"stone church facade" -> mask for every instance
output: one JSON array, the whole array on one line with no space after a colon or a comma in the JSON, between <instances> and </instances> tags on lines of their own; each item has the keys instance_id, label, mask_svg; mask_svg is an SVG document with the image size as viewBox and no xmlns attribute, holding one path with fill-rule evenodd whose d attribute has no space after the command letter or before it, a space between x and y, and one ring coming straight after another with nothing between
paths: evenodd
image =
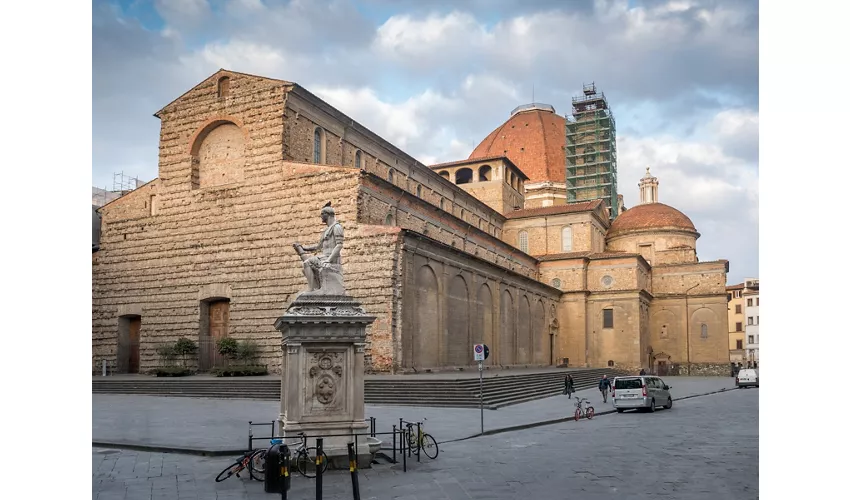
<instances>
[{"instance_id":1,"label":"stone church facade","mask_svg":"<svg viewBox=\"0 0 850 500\"><path fill-rule=\"evenodd\" d=\"M366 360L369 371L400 373L472 367L471 344L482 341L492 348L488 366L550 366L569 360L569 366L613 366L634 371L644 368L665 370L688 364L695 373L728 372L725 261L697 262L695 241L699 235L685 215L663 204L651 199L610 221L599 201L524 209L527 182L539 193L558 191L560 184L532 177L509 153L430 167L422 164L295 83L221 70L160 110L159 177L101 208L100 248L93 254L92 356L95 366L105 359L124 372L147 372L161 364L156 349L183 336L200 342L201 352L191 363L203 371L215 363L214 340L226 336L258 342L262 361L273 373L280 370L280 335L272 326L292 296L306 285L292 242L312 243L322 231L319 209L330 200L345 229L346 241L342 255L347 290L377 319L368 330Z\"/></svg>"}]
</instances>

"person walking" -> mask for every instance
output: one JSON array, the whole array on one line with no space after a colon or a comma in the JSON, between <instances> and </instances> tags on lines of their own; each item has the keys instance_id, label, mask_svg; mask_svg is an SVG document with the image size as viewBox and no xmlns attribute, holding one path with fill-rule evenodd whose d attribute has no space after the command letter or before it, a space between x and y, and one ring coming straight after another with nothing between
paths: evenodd
<instances>
[{"instance_id":1,"label":"person walking","mask_svg":"<svg viewBox=\"0 0 850 500\"><path fill-rule=\"evenodd\" d=\"M607 377L607 375L603 375L603 376L599 383L598 387L603 397L603 403L607 403L607 399L608 393L611 387L611 381Z\"/></svg>"},{"instance_id":2,"label":"person walking","mask_svg":"<svg viewBox=\"0 0 850 500\"><path fill-rule=\"evenodd\" d=\"M575 393L574 386L574 381L571 375L567 374L565 378L565 394L567 394L569 399L571 399L571 395L574 391Z\"/></svg>"},{"instance_id":3,"label":"person walking","mask_svg":"<svg viewBox=\"0 0 850 500\"><path fill-rule=\"evenodd\" d=\"M640 371L639 375L641 376L645 376L646 374L646 370L642 368Z\"/></svg>"}]
</instances>

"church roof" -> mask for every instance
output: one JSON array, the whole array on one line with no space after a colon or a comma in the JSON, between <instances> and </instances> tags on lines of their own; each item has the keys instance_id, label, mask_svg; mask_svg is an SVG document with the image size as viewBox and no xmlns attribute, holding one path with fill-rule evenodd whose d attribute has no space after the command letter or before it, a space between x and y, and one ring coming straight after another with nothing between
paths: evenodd
<instances>
[{"instance_id":1,"label":"church roof","mask_svg":"<svg viewBox=\"0 0 850 500\"><path fill-rule=\"evenodd\" d=\"M638 205L623 212L613 221L608 231L609 237L620 233L639 230L660 229L670 229L690 231L698 234L692 222L685 214L674 208L662 203L647 203Z\"/></svg>"},{"instance_id":2,"label":"church roof","mask_svg":"<svg viewBox=\"0 0 850 500\"><path fill-rule=\"evenodd\" d=\"M565 164L566 122L565 118L557 114L551 106L536 104L532 106L524 106L517 108L508 120L488 135L470 154L469 159L499 156L506 156L527 175L532 183L547 181L562 183L565 181Z\"/></svg>"},{"instance_id":3,"label":"church roof","mask_svg":"<svg viewBox=\"0 0 850 500\"><path fill-rule=\"evenodd\" d=\"M517 210L505 214L506 219L514 219L550 215L554 215L579 212L590 211L594 210L602 204L602 200L598 199L589 201L568 204Z\"/></svg>"}]
</instances>

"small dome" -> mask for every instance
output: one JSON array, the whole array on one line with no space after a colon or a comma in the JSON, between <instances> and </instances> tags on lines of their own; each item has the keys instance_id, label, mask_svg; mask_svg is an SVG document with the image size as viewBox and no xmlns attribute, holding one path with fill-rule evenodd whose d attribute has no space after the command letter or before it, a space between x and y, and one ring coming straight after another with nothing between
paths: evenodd
<instances>
[{"instance_id":1,"label":"small dome","mask_svg":"<svg viewBox=\"0 0 850 500\"><path fill-rule=\"evenodd\" d=\"M608 237L618 235L626 232L659 229L665 229L682 230L699 234L692 222L685 214L674 208L662 203L648 203L638 205L623 212L612 223L608 231Z\"/></svg>"}]
</instances>

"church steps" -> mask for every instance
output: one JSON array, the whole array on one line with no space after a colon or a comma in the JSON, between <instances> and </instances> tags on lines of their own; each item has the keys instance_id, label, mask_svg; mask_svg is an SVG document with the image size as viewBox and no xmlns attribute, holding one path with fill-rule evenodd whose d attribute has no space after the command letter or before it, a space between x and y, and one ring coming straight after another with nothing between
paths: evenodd
<instances>
[{"instance_id":1,"label":"church steps","mask_svg":"<svg viewBox=\"0 0 850 500\"><path fill-rule=\"evenodd\" d=\"M93 378L92 393L150 395L155 396L236 399L280 400L280 381L275 378L250 379L246 378L185 378ZM409 377L385 378L375 377L365 380L364 400L367 404L387 406L415 406L477 408L479 403L479 379L472 377L452 379L413 375ZM484 407L492 409L557 395L563 393L565 370L548 372L507 374L501 373L497 376L490 376L483 379ZM571 370L576 390L594 387L603 373L611 377L626 373L609 369Z\"/></svg>"}]
</instances>

